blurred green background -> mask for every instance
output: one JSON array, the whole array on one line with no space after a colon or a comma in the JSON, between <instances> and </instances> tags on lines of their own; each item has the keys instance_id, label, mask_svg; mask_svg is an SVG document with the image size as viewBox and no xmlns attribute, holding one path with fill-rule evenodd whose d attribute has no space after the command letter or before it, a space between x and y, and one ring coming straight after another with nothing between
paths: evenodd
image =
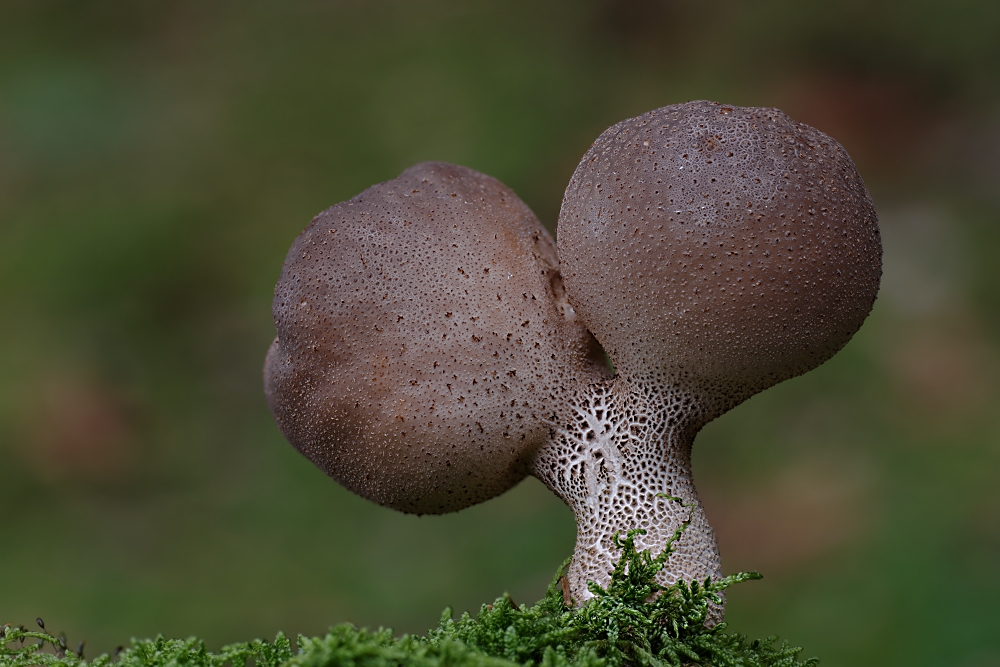
<instances>
[{"instance_id":1,"label":"blurred green background","mask_svg":"<svg viewBox=\"0 0 1000 667\"><path fill-rule=\"evenodd\" d=\"M720 540L725 570L758 569L766 578L731 591L728 614L734 629L755 635L781 633L828 665L1000 666L1000 4L990 0L849 2L657 0L508 2L4 2L0 7L0 561L0 622L30 623L38 615L96 655L136 636L201 634L212 646L276 633L319 633L339 621L424 632L447 604L470 610L508 590L519 603L537 598L575 540L571 513L533 479L487 504L445 517L407 517L360 500L330 481L282 440L263 403L260 367L273 333L269 300L288 245L314 214L424 159L459 162L504 180L553 228L565 183L590 142L609 124L657 107L702 97L739 105L776 106L836 137L854 157L875 198L885 241L885 275L876 309L854 341L826 366L758 396L706 428L695 445L695 478Z\"/></svg>"}]
</instances>

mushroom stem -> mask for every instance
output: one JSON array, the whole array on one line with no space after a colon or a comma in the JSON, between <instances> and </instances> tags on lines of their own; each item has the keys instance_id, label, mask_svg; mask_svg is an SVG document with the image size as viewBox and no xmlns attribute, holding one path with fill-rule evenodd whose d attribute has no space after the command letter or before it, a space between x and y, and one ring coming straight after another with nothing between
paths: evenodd
<instances>
[{"instance_id":1,"label":"mushroom stem","mask_svg":"<svg viewBox=\"0 0 1000 667\"><path fill-rule=\"evenodd\" d=\"M672 386L659 390L657 381L619 376L579 389L569 401L569 409L553 422L553 436L535 455L533 473L573 510L578 528L576 547L567 574L571 596L578 606L594 596L587 588L590 580L606 588L618 555L613 544L613 535L637 528L647 531L636 538L636 547L662 554L676 530L690 518L690 523L673 545L674 549L656 580L667 586L681 579L688 581L722 577L720 558L714 534L707 521L691 478L691 448L695 435L703 423L695 397ZM710 621L721 621L721 608L712 612Z\"/></svg>"}]
</instances>

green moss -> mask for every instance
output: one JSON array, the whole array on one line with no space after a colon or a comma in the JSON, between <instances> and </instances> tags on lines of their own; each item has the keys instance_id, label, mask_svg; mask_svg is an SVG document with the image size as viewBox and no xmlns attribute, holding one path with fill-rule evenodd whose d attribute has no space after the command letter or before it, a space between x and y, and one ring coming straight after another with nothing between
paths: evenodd
<instances>
[{"instance_id":1,"label":"green moss","mask_svg":"<svg viewBox=\"0 0 1000 667\"><path fill-rule=\"evenodd\" d=\"M272 642L261 640L227 646L217 653L210 652L199 638L136 640L114 656L103 655L89 662L66 646L66 639L20 627L4 626L0 646L0 667L224 667L243 667L252 659L256 667L509 667L517 664L544 667L591 667L708 665L722 667L804 667L817 664L816 658L798 661L799 647L775 646L775 637L752 641L727 631L724 623L709 628L704 625L712 603L720 602L719 593L734 584L761 577L755 573L741 573L718 580L659 586L654 580L672 550L672 544L658 557L635 549L635 536L643 532L634 530L614 542L622 552L607 589L591 584L593 599L579 609L567 605L561 585L565 563L557 573L544 598L531 606L516 606L507 595L482 608L475 618L466 613L457 619L446 609L438 626L425 636L393 637L391 630L368 631L341 624L322 637L299 637L297 654L282 633Z\"/></svg>"}]
</instances>

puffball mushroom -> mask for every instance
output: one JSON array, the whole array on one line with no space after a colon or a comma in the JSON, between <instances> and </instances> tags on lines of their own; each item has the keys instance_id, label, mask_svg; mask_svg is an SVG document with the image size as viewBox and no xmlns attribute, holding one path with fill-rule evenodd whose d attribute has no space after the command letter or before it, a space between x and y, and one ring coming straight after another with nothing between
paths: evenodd
<instances>
[{"instance_id":1,"label":"puffball mushroom","mask_svg":"<svg viewBox=\"0 0 1000 667\"><path fill-rule=\"evenodd\" d=\"M579 534L566 581L577 605L589 599L588 580L606 586L616 558L613 535L642 527L637 546L661 553L679 527L690 521L657 579L662 583L722 576L718 550L691 480L691 446L701 426L768 386L815 368L846 344L871 310L881 274L881 246L873 204L847 152L831 138L774 110L694 102L651 111L605 130L582 159L566 191L558 223L558 251L531 211L500 182L468 169L439 163L421 164L323 213L306 228L288 254L275 294L274 315L278 333L264 365L268 403L282 431L295 447L349 489L384 506L415 513L446 513L489 499L532 473L566 502L575 515ZM603 364L595 336L614 363L614 376Z\"/></svg>"},{"instance_id":2,"label":"puffball mushroom","mask_svg":"<svg viewBox=\"0 0 1000 667\"><path fill-rule=\"evenodd\" d=\"M599 346L575 317L562 287L554 242L527 206L501 182L464 167L425 162L322 213L313 220L291 247L275 292L273 311L277 334L265 363L265 389L271 411L289 441L325 472L356 494L400 511L422 514L451 512L495 497L527 476L535 450L549 439L548 406L576 381L598 381L605 373Z\"/></svg>"},{"instance_id":3,"label":"puffball mushroom","mask_svg":"<svg viewBox=\"0 0 1000 667\"><path fill-rule=\"evenodd\" d=\"M691 521L659 576L661 583L721 577L720 556L691 479L691 448L696 433L706 423L768 387L821 365L849 341L872 309L881 277L881 245L874 205L849 155L834 139L773 109L742 108L701 101L661 108L624 121L604 131L584 156L567 186L556 234L565 288L578 315L612 358L617 377L590 385L575 397L572 417L536 455L534 472L575 511L579 536L568 576L573 597L587 599L587 580L605 582L614 563L612 535L629 527L647 530L635 543L658 554L685 518Z\"/></svg>"}]
</instances>

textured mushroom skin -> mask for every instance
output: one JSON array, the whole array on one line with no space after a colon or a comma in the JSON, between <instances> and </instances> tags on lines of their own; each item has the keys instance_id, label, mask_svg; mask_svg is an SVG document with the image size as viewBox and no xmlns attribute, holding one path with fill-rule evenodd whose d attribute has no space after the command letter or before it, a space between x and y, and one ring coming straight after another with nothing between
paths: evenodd
<instances>
[{"instance_id":1,"label":"textured mushroom skin","mask_svg":"<svg viewBox=\"0 0 1000 667\"><path fill-rule=\"evenodd\" d=\"M615 558L610 539L615 532L638 526L651 531L637 543L658 553L689 512L692 520L660 576L664 583L721 575L716 542L698 501L690 475L690 451L695 434L705 423L767 387L810 370L831 357L858 330L874 303L881 275L881 244L874 207L852 161L838 142L774 109L742 108L701 101L665 107L616 124L599 137L580 162L566 191L556 232L566 291L578 315L610 355L619 376L578 393L555 436L536 456L534 472L565 500L577 516L578 542L569 574L572 594L579 600L588 598L587 579L606 583ZM656 496L679 496L690 508Z\"/></svg>"},{"instance_id":2,"label":"textured mushroom skin","mask_svg":"<svg viewBox=\"0 0 1000 667\"><path fill-rule=\"evenodd\" d=\"M297 449L348 489L382 505L410 513L444 513L484 501L510 488L528 473L534 450L549 438L552 403L562 403L567 386L598 380L606 374L594 339L575 318L562 289L554 243L528 207L500 182L464 167L426 162L318 215L297 239L288 254L275 293L273 312L278 333L265 362L265 388L269 405L283 433Z\"/></svg>"},{"instance_id":3,"label":"textured mushroom skin","mask_svg":"<svg viewBox=\"0 0 1000 667\"><path fill-rule=\"evenodd\" d=\"M600 136L581 161L566 190L558 225L558 251L531 211L501 183L463 167L424 163L317 216L291 248L275 293L274 314L278 334L265 363L265 386L272 413L293 445L346 487L382 505L409 512L436 513L456 510L495 496L532 472L570 506L578 523L577 545L567 576L576 603L589 599L588 581L607 585L616 556L613 534L643 527L637 546L660 553L684 521L691 520L658 578L662 583L722 576L718 549L690 476L691 446L701 426L763 389L817 367L848 342L872 308L881 275L881 245L874 206L845 149L824 134L777 111L695 102L660 109L617 124ZM618 371L613 378L602 364L596 335ZM709 620L721 621L721 606Z\"/></svg>"}]
</instances>

